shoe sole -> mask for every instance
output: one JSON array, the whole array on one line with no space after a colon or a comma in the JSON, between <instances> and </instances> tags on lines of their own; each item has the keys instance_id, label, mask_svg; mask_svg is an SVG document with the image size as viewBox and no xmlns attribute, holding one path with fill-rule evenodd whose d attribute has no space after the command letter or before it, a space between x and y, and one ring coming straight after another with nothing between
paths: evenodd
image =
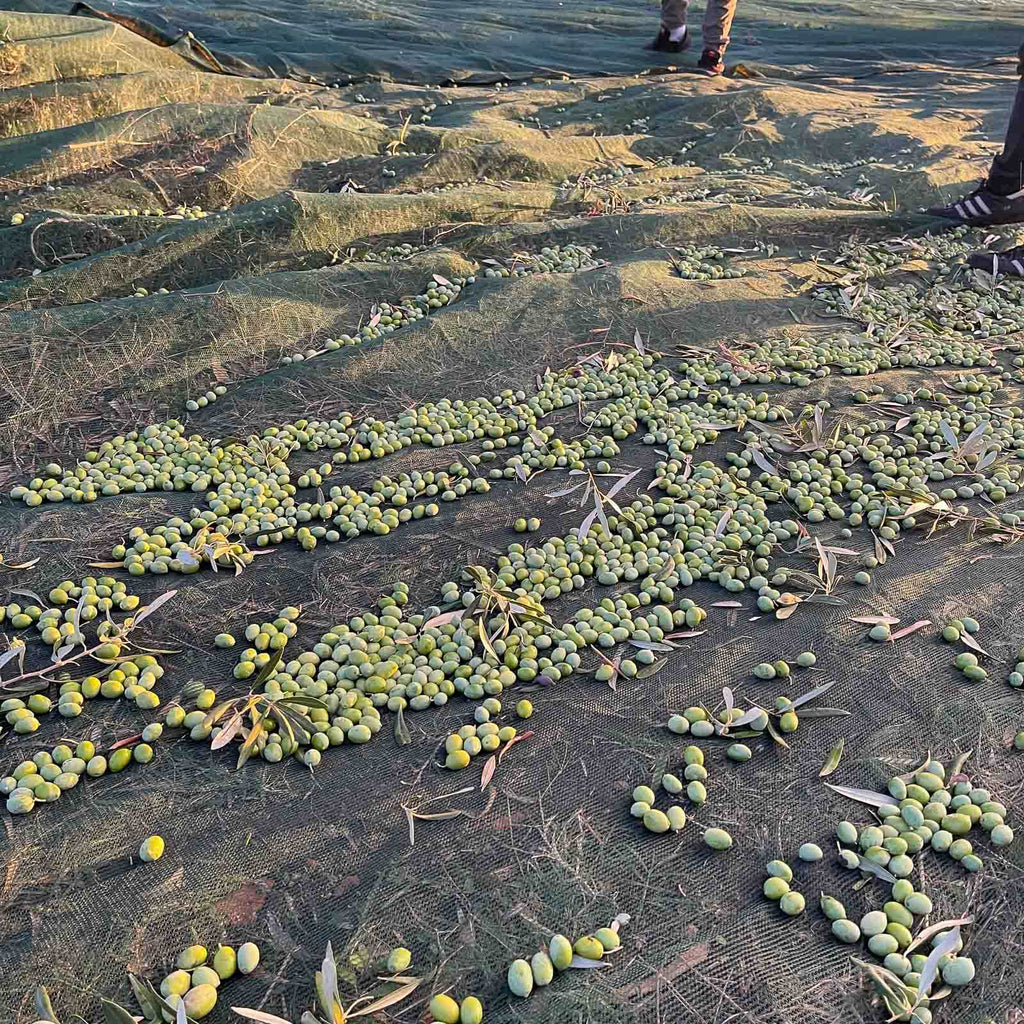
<instances>
[{"instance_id":1,"label":"shoe sole","mask_svg":"<svg viewBox=\"0 0 1024 1024\"><path fill-rule=\"evenodd\" d=\"M929 209L927 213L932 216L950 221L961 225L974 227L989 226L1018 223L1024 223L1024 210L982 218L964 218L951 209Z\"/></svg>"},{"instance_id":2,"label":"shoe sole","mask_svg":"<svg viewBox=\"0 0 1024 1024\"><path fill-rule=\"evenodd\" d=\"M681 53L688 49L688 43L678 44L670 44L660 45L654 43L646 45L646 50L654 52L677 53Z\"/></svg>"}]
</instances>

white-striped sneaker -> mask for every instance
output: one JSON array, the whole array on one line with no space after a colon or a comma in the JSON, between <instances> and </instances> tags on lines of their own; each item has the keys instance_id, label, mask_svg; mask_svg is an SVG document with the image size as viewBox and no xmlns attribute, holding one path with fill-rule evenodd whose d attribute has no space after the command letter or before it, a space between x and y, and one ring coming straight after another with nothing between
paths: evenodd
<instances>
[{"instance_id":1,"label":"white-striped sneaker","mask_svg":"<svg viewBox=\"0 0 1024 1024\"><path fill-rule=\"evenodd\" d=\"M980 187L951 204L931 207L927 209L928 214L972 226L980 226L1024 222L1024 189L1005 195L1000 195L989 190L985 182Z\"/></svg>"},{"instance_id":2,"label":"white-striped sneaker","mask_svg":"<svg viewBox=\"0 0 1024 1024\"><path fill-rule=\"evenodd\" d=\"M986 271L994 276L1005 275L1024 278L1024 246L1016 246L1003 251L974 252L968 258L968 264L972 267Z\"/></svg>"}]
</instances>

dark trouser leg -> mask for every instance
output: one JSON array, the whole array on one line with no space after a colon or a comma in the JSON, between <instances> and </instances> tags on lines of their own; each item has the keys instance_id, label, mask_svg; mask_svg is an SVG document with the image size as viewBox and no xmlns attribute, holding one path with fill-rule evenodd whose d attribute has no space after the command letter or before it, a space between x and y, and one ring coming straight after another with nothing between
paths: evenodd
<instances>
[{"instance_id":1,"label":"dark trouser leg","mask_svg":"<svg viewBox=\"0 0 1024 1024\"><path fill-rule=\"evenodd\" d=\"M686 24L686 16L689 0L662 0L661 23L666 30L671 31L683 28Z\"/></svg>"},{"instance_id":2,"label":"dark trouser leg","mask_svg":"<svg viewBox=\"0 0 1024 1024\"><path fill-rule=\"evenodd\" d=\"M1018 87L1005 138L1003 152L995 157L988 178L988 188L996 194L1008 195L1024 188L1024 77Z\"/></svg>"},{"instance_id":3,"label":"dark trouser leg","mask_svg":"<svg viewBox=\"0 0 1024 1024\"><path fill-rule=\"evenodd\" d=\"M724 53L728 45L731 26L736 10L737 0L707 0L703 28L703 49Z\"/></svg>"}]
</instances>

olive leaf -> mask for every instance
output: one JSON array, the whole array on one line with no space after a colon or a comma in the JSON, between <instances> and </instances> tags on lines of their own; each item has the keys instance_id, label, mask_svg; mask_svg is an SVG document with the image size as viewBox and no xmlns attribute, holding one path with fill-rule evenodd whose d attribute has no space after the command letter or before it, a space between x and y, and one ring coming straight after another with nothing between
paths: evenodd
<instances>
[{"instance_id":1,"label":"olive leaf","mask_svg":"<svg viewBox=\"0 0 1024 1024\"><path fill-rule=\"evenodd\" d=\"M861 858L859 866L861 870L866 871L891 884L895 884L896 878L884 867L866 858Z\"/></svg>"},{"instance_id":2,"label":"olive leaf","mask_svg":"<svg viewBox=\"0 0 1024 1024\"><path fill-rule=\"evenodd\" d=\"M890 640L895 641L918 631L923 628L932 624L931 619L923 619L915 622L891 634Z\"/></svg>"},{"instance_id":3,"label":"olive leaf","mask_svg":"<svg viewBox=\"0 0 1024 1024\"><path fill-rule=\"evenodd\" d=\"M677 645L669 643L663 643L635 640L630 640L629 643L633 646L639 649L661 652L671 652L678 649Z\"/></svg>"},{"instance_id":4,"label":"olive leaf","mask_svg":"<svg viewBox=\"0 0 1024 1024\"><path fill-rule=\"evenodd\" d=\"M332 1024L344 1024L345 1016L342 1007L340 994L338 988L338 978L337 965L333 952L331 942L328 941L320 972L316 972L316 989L321 1005L320 1009L326 1015Z\"/></svg>"},{"instance_id":5,"label":"olive leaf","mask_svg":"<svg viewBox=\"0 0 1024 1024\"><path fill-rule=\"evenodd\" d=\"M492 779L497 763L496 756L492 753L485 763L481 773L480 791L485 790Z\"/></svg>"},{"instance_id":6,"label":"olive leaf","mask_svg":"<svg viewBox=\"0 0 1024 1024\"><path fill-rule=\"evenodd\" d=\"M421 984L422 978L406 978L400 987L355 1011L351 1006L344 1017L351 1018L368 1015L376 1013L405 999ZM397 978L385 980L397 981Z\"/></svg>"},{"instance_id":7,"label":"olive leaf","mask_svg":"<svg viewBox=\"0 0 1024 1024\"><path fill-rule=\"evenodd\" d=\"M733 722L730 723L731 728L735 729L746 725L760 717L764 712L762 708L756 706L751 708Z\"/></svg>"},{"instance_id":8,"label":"olive leaf","mask_svg":"<svg viewBox=\"0 0 1024 1024\"><path fill-rule=\"evenodd\" d=\"M889 794L885 794L858 788L825 783L826 786L840 795L875 807L879 807L893 804L893 797Z\"/></svg>"},{"instance_id":9,"label":"olive leaf","mask_svg":"<svg viewBox=\"0 0 1024 1024\"><path fill-rule=\"evenodd\" d=\"M129 980L134 995L139 1006L147 1020L161 1020L161 1014L159 1005L150 995L146 985L141 982L135 975L129 973Z\"/></svg>"},{"instance_id":10,"label":"olive leaf","mask_svg":"<svg viewBox=\"0 0 1024 1024\"><path fill-rule=\"evenodd\" d=\"M574 954L568 966L571 969L585 969L602 968L612 966L609 962L602 960L595 960Z\"/></svg>"},{"instance_id":11,"label":"olive leaf","mask_svg":"<svg viewBox=\"0 0 1024 1024\"><path fill-rule=\"evenodd\" d=\"M657 660L650 665L646 666L639 670L636 674L636 679L645 679L650 677L661 671L668 662L668 658L662 658Z\"/></svg>"},{"instance_id":12,"label":"olive leaf","mask_svg":"<svg viewBox=\"0 0 1024 1024\"><path fill-rule=\"evenodd\" d=\"M969 749L968 751L961 753L957 758L952 767L951 773L951 777L959 775L962 771L967 761L974 751Z\"/></svg>"},{"instance_id":13,"label":"olive leaf","mask_svg":"<svg viewBox=\"0 0 1024 1024\"><path fill-rule=\"evenodd\" d=\"M834 686L834 682L827 682L815 688L792 701L788 705L786 710L793 710L821 696Z\"/></svg>"},{"instance_id":14,"label":"olive leaf","mask_svg":"<svg viewBox=\"0 0 1024 1024\"><path fill-rule=\"evenodd\" d=\"M106 999L102 999L101 1002L104 1024L136 1024L134 1016L118 1004Z\"/></svg>"},{"instance_id":15,"label":"olive leaf","mask_svg":"<svg viewBox=\"0 0 1024 1024\"><path fill-rule=\"evenodd\" d=\"M805 720L838 717L848 717L852 714L849 710L837 708L826 707L822 708L807 708L800 712L800 719Z\"/></svg>"},{"instance_id":16,"label":"olive leaf","mask_svg":"<svg viewBox=\"0 0 1024 1024\"><path fill-rule=\"evenodd\" d=\"M210 750L216 750L226 745L233 739L240 729L242 725L244 717L244 709L238 709L216 737L212 740Z\"/></svg>"},{"instance_id":17,"label":"olive leaf","mask_svg":"<svg viewBox=\"0 0 1024 1024\"><path fill-rule=\"evenodd\" d=\"M973 917L965 917L956 919L944 920L933 924L921 930L916 936L904 952L909 956L911 952L934 935L949 928L973 924Z\"/></svg>"},{"instance_id":18,"label":"olive leaf","mask_svg":"<svg viewBox=\"0 0 1024 1024\"><path fill-rule=\"evenodd\" d=\"M38 986L34 992L33 1001L34 1006L37 1016L42 1020L48 1021L52 1024L59 1024L59 1021L53 1009L47 989L43 986Z\"/></svg>"},{"instance_id":19,"label":"olive leaf","mask_svg":"<svg viewBox=\"0 0 1024 1024\"><path fill-rule=\"evenodd\" d=\"M939 968L939 963L942 957L949 955L956 947L960 939L960 925L956 924L930 952L922 968L918 986L919 1000L927 997Z\"/></svg>"},{"instance_id":20,"label":"olive leaf","mask_svg":"<svg viewBox=\"0 0 1024 1024\"><path fill-rule=\"evenodd\" d=\"M410 733L404 718L403 708L399 705L394 726L394 734L396 742L400 745L408 745L412 742Z\"/></svg>"},{"instance_id":21,"label":"olive leaf","mask_svg":"<svg viewBox=\"0 0 1024 1024\"><path fill-rule=\"evenodd\" d=\"M442 626L460 620L466 612L466 608L461 608L453 611L442 613L431 618L422 624L421 631L434 626Z\"/></svg>"},{"instance_id":22,"label":"olive leaf","mask_svg":"<svg viewBox=\"0 0 1024 1024\"><path fill-rule=\"evenodd\" d=\"M822 768L819 773L819 777L824 777L832 774L837 768L839 764L844 750L845 742L845 738L841 738L830 752Z\"/></svg>"},{"instance_id":23,"label":"olive leaf","mask_svg":"<svg viewBox=\"0 0 1024 1024\"><path fill-rule=\"evenodd\" d=\"M910 772L900 775L899 778L906 782L910 782L918 773L925 770L932 759L932 751L929 749L919 766Z\"/></svg>"},{"instance_id":24,"label":"olive leaf","mask_svg":"<svg viewBox=\"0 0 1024 1024\"><path fill-rule=\"evenodd\" d=\"M771 721L770 718L766 727L769 734L776 744L786 749L789 749L789 745L777 731Z\"/></svg>"},{"instance_id":25,"label":"olive leaf","mask_svg":"<svg viewBox=\"0 0 1024 1024\"><path fill-rule=\"evenodd\" d=\"M977 653L985 657L991 657L991 655L980 646L968 632L962 632L960 638L960 640L968 647Z\"/></svg>"},{"instance_id":26,"label":"olive leaf","mask_svg":"<svg viewBox=\"0 0 1024 1024\"><path fill-rule=\"evenodd\" d=\"M236 765L236 770L240 769L251 756L255 749L259 739L264 731L264 718L260 718L251 728L243 741L242 745Z\"/></svg>"},{"instance_id":27,"label":"olive leaf","mask_svg":"<svg viewBox=\"0 0 1024 1024\"><path fill-rule=\"evenodd\" d=\"M939 425L942 434L948 445L955 450L959 449L959 442L950 425L946 419L940 419Z\"/></svg>"},{"instance_id":28,"label":"olive leaf","mask_svg":"<svg viewBox=\"0 0 1024 1024\"><path fill-rule=\"evenodd\" d=\"M231 1006L232 1012L261 1024L292 1024L292 1022L276 1015L259 1010L245 1007L241 1007Z\"/></svg>"},{"instance_id":29,"label":"olive leaf","mask_svg":"<svg viewBox=\"0 0 1024 1024\"><path fill-rule=\"evenodd\" d=\"M251 686L252 691L258 690L270 677L275 672L283 657L284 653L284 648L280 648L272 653L268 661L252 681Z\"/></svg>"},{"instance_id":30,"label":"olive leaf","mask_svg":"<svg viewBox=\"0 0 1024 1024\"><path fill-rule=\"evenodd\" d=\"M157 1009L157 1018L166 1020L176 1015L175 1011L148 981L143 978L137 978L133 975L129 974L133 989L136 990L136 986L145 992L149 1000ZM193 1018L186 1016L186 1024L198 1024Z\"/></svg>"},{"instance_id":31,"label":"olive leaf","mask_svg":"<svg viewBox=\"0 0 1024 1024\"><path fill-rule=\"evenodd\" d=\"M762 471L774 476L778 471L775 465L764 456L763 451L759 446L752 445L747 448L748 454Z\"/></svg>"},{"instance_id":32,"label":"olive leaf","mask_svg":"<svg viewBox=\"0 0 1024 1024\"><path fill-rule=\"evenodd\" d=\"M160 595L149 604L137 615L133 618L133 625L138 625L175 596L177 592L176 590L169 590Z\"/></svg>"},{"instance_id":33,"label":"olive leaf","mask_svg":"<svg viewBox=\"0 0 1024 1024\"><path fill-rule=\"evenodd\" d=\"M498 763L500 764L503 757L513 745L535 735L531 729L522 733L518 733L507 741L498 753Z\"/></svg>"}]
</instances>

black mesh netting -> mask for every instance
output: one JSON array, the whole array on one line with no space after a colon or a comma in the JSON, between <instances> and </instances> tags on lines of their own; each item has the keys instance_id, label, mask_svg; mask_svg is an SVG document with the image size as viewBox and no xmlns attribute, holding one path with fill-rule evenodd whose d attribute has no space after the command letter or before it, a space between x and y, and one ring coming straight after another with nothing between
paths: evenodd
<instances>
[{"instance_id":1,"label":"black mesh netting","mask_svg":"<svg viewBox=\"0 0 1024 1024\"><path fill-rule=\"evenodd\" d=\"M186 420L205 439L239 437L299 418L396 417L413 404L534 389L538 375L632 348L635 331L679 374L690 346L711 352L868 333L883 346L929 334L931 311L878 305L879 288L898 282L947 305L976 283L1001 303L996 408L1019 411L1019 293L964 274L961 256L987 234L928 236L910 211L960 187L993 150L1014 85L1001 64L964 70L885 62L890 51L862 49L881 30L846 9L833 15L798 12L808 41L846 31L833 64L787 71L754 64L719 81L664 75L451 90L392 84L325 90L303 82L205 74L183 55L108 23L46 15L0 14L0 214L0 441L7 487L114 436L172 416L216 384L228 392ZM770 1024L884 1020L847 948L834 941L816 903L820 890L842 898L852 919L887 899L887 888L837 867L832 836L839 819L868 823L871 812L826 790L817 773L840 737L846 748L833 782L879 790L931 754L948 764L971 749L966 771L1016 815L1024 769L1011 741L1021 726L1020 694L1005 683L1024 635L1024 577L1018 546L964 528L903 534L866 588L850 585L856 559L843 563L842 605L806 605L785 622L757 612L751 591L730 594L705 581L678 593L709 610L705 634L686 639L656 674L609 686L583 674L528 694L536 710L528 723L514 720L512 689L501 717L533 735L511 748L482 793L479 757L462 773L439 769L444 736L472 717L473 701L405 715L412 743L397 745L390 713L373 743L328 750L318 768L252 761L236 773L234 757L167 729L150 764L82 783L52 806L1 819L0 1008L9 1020L33 1022L32 989L46 984L60 1020L99 1021L101 996L134 1008L126 970L158 983L186 944L260 943L261 967L224 985L212 1021L231 1020L230 1006L256 1007L295 1022L314 1002L313 975L331 941L350 998L372 989L378 960L397 944L409 947L422 988L379 1020L424 1021L430 992L478 993L489 1021L742 1021ZM123 577L144 600L172 587L180 593L143 627L146 645L172 650L158 689L166 702L198 678L228 697L247 691L231 674L238 651L215 651L211 638L301 605L297 650L406 582L412 611L439 602L439 585L470 564L492 565L511 542L566 535L582 519L559 471L493 484L393 533L302 550L286 540L240 573ZM921 856L914 880L936 903L931 920L974 916L966 934L978 979L934 1007L937 1022L1012 1024L1024 1015L1020 842L998 849L978 840L985 867L974 875L936 853ZM726 761L720 740L707 740L710 798L679 835L651 836L628 814L632 788L679 766L684 740L665 730L667 716L690 705L720 706L727 685L741 707L827 682L835 684L820 701L849 715L804 721L785 749L759 738L747 764ZM0 510L0 550L9 566L0 585L39 592L89 573L136 524L149 529L194 505L191 493L157 492ZM881 414L851 400L851 389L877 383L881 400L956 383L964 367L947 366L732 389L789 407L825 400L852 425ZM524 1002L507 994L505 970L558 933L586 933L629 913L611 969L570 972ZM120 701L95 700L74 720L47 715L35 736L0 736L3 772L37 749L90 734L106 745L137 732L148 716ZM381 304L420 294L434 276L478 279L452 304L395 333L332 352L322 343L367 325ZM789 920L761 896L765 862L817 841L826 860L795 867L809 912ZM445 469L478 446L407 449L384 460L343 466L324 483L364 486L380 474ZM990 677L973 686L955 671L936 627L964 614L978 618ZM545 245L595 246L584 270L492 279L487 268L527 266ZM489 61L425 59L414 78L525 72L491 40ZM743 277L688 279L672 267L679 247L715 245ZM615 473L641 469L629 491L644 493L663 448L632 436L610 460ZM851 617L884 614L934 624L893 644L870 643ZM818 665L785 684L755 680L753 665L814 650ZM629 585L591 586L547 606L555 622ZM869 551L870 533L827 521L807 526L820 540ZM950 30L930 7L905 13L902 58L917 19L941 41ZM1006 6L979 22L979 48L1020 21ZM743 443L732 431L694 453L722 465ZM573 408L548 421L567 442L588 432ZM727 828L736 846L715 854L700 841L705 826ZM152 865L133 855L149 834L163 835L168 852ZM1019 495L997 505L970 500L979 517L1021 508ZM816 570L789 542L772 563ZM541 517L540 534L513 534L519 516ZM290 461L294 476L325 458L300 451ZM466 814L409 823L406 809Z\"/></svg>"}]
</instances>

